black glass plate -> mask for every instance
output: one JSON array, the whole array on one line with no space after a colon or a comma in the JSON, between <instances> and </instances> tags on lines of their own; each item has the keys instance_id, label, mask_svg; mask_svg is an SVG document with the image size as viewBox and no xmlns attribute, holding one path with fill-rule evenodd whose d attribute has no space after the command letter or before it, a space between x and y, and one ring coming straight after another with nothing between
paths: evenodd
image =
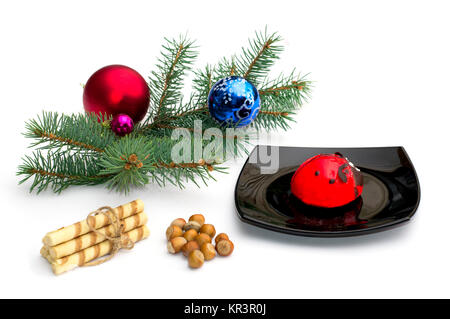
<instances>
[{"instance_id":1,"label":"black glass plate","mask_svg":"<svg viewBox=\"0 0 450 319\"><path fill-rule=\"evenodd\" d=\"M242 221L275 231L305 236L328 237L355 236L384 230L409 220L414 214L419 204L420 196L419 182L413 165L403 147L355 148L316 148L257 146L251 153L240 174L235 191L235 201L238 214ZM290 190L290 180L299 165L312 156L323 153L334 153L336 152L343 154L361 170L364 176L364 187L361 197L346 206L331 209L308 206L293 196ZM278 157L278 163L268 159Z\"/></svg>"}]
</instances>

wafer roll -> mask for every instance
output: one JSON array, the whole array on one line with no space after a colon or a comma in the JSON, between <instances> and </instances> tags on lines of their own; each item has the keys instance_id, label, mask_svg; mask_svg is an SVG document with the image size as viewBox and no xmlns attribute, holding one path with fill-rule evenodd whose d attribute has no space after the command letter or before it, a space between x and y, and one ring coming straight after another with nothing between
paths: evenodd
<instances>
[{"instance_id":1,"label":"wafer roll","mask_svg":"<svg viewBox=\"0 0 450 319\"><path fill-rule=\"evenodd\" d=\"M45 245L49 247L54 246L90 232L90 229L88 225L86 220L84 220L69 226L61 228L55 231L50 232L46 234L42 241ZM139 199L117 207L113 209L119 218L121 219L143 212L144 206L143 202ZM90 223L97 229L110 224L109 219L103 214L98 214L90 217Z\"/></svg>"},{"instance_id":2,"label":"wafer roll","mask_svg":"<svg viewBox=\"0 0 450 319\"><path fill-rule=\"evenodd\" d=\"M50 263L51 263L55 260L52 260L49 254L48 250L46 246L43 246L40 251L41 256L46 259Z\"/></svg>"},{"instance_id":3,"label":"wafer roll","mask_svg":"<svg viewBox=\"0 0 450 319\"><path fill-rule=\"evenodd\" d=\"M111 252L112 246L111 242L107 240L100 243L80 251L68 256L58 259L51 263L52 269L54 274L57 275L70 270L78 266L82 266L87 263L99 257L103 257ZM149 236L149 229L145 225L130 231L126 233L133 242L136 242L146 238Z\"/></svg>"},{"instance_id":4,"label":"wafer roll","mask_svg":"<svg viewBox=\"0 0 450 319\"><path fill-rule=\"evenodd\" d=\"M94 232L90 232L86 234L52 247L47 247L47 252L50 256L52 260L55 260L72 254L81 250L99 243L104 241L106 238ZM146 224L148 219L147 215L143 211L142 213L136 214L121 220L121 224L123 224L123 232L127 232L133 229ZM109 236L115 235L113 233L114 229L113 225L109 225L98 229L98 231Z\"/></svg>"}]
</instances>

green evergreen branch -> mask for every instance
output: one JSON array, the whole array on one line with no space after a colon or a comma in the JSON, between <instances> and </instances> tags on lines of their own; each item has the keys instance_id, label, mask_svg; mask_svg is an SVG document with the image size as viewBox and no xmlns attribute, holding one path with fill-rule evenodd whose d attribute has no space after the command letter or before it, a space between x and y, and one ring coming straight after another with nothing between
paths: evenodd
<instances>
[{"instance_id":1,"label":"green evergreen branch","mask_svg":"<svg viewBox=\"0 0 450 319\"><path fill-rule=\"evenodd\" d=\"M292 118L293 112L275 112L271 113L265 112L261 112L252 124L255 128L260 129L264 129L268 131L273 130L280 129L286 130L290 128L289 122L293 122L295 120Z\"/></svg>"},{"instance_id":2,"label":"green evergreen branch","mask_svg":"<svg viewBox=\"0 0 450 319\"><path fill-rule=\"evenodd\" d=\"M199 162L175 163L171 161L171 150L176 142L167 137L150 139L143 136L134 137L129 135L109 145L101 154L86 156L86 154L55 151L49 151L45 155L39 149L30 156L26 156L23 160L23 164L19 166L17 174L24 176L20 184L34 176L34 180L29 191L37 190L38 194L50 186L53 191L59 193L71 185L93 185L105 183L108 188L127 193L133 187L141 187L147 184L152 180L161 185L168 183L184 188L184 181L192 181L198 185L194 178L199 177L206 183L207 178L212 178L211 171L223 172L224 168L220 167L214 162L210 163L203 160Z\"/></svg>"},{"instance_id":3,"label":"green evergreen branch","mask_svg":"<svg viewBox=\"0 0 450 319\"><path fill-rule=\"evenodd\" d=\"M107 181L107 188L114 189L126 193L130 191L131 186L141 187L149 182L147 174L152 168L152 163L154 163L154 159L152 155L153 147L152 141L143 137L132 138L127 136L107 147L99 160L99 164L102 168L100 174L110 175L113 177Z\"/></svg>"},{"instance_id":4,"label":"green evergreen branch","mask_svg":"<svg viewBox=\"0 0 450 319\"><path fill-rule=\"evenodd\" d=\"M213 84L219 80L225 77L235 75L239 75L241 74L236 74L237 69L236 64L236 58L234 55L230 60L226 58L222 58L214 69L213 76Z\"/></svg>"},{"instance_id":5,"label":"green evergreen branch","mask_svg":"<svg viewBox=\"0 0 450 319\"><path fill-rule=\"evenodd\" d=\"M171 107L178 104L182 96L181 91L183 87L183 81L186 71L190 70L192 64L197 56L196 48L194 42L183 36L178 40L170 40L166 38L161 55L156 66L156 71L151 71L152 75L149 79L149 85L151 93L150 113L144 124L149 125L151 120L155 124L160 118L164 118L167 112L171 112Z\"/></svg>"},{"instance_id":6,"label":"green evergreen branch","mask_svg":"<svg viewBox=\"0 0 450 319\"><path fill-rule=\"evenodd\" d=\"M281 112L298 109L310 98L312 82L308 80L306 76L298 75L297 76L294 70L289 76L285 76L282 74L277 78L273 80L266 80L261 86L259 92L261 99L262 111Z\"/></svg>"},{"instance_id":7,"label":"green evergreen branch","mask_svg":"<svg viewBox=\"0 0 450 319\"><path fill-rule=\"evenodd\" d=\"M165 185L168 182L178 186L183 187L183 180L195 182L195 177L199 177L206 181L206 179L212 177L209 172L214 170L219 171L223 170L214 163L209 164L204 159L199 162L174 163L171 158L171 151L173 146L178 142L166 137L149 139L143 136L133 138L127 136L106 148L104 153L99 160L99 164L102 168L98 174L112 176L106 183L108 188L127 193L133 187L142 187L150 182L151 179L161 185Z\"/></svg>"},{"instance_id":8,"label":"green evergreen branch","mask_svg":"<svg viewBox=\"0 0 450 319\"><path fill-rule=\"evenodd\" d=\"M114 133L108 128L106 128L99 123L97 115L74 114L70 116L53 112L43 112L42 116L38 116L37 119L33 119L27 122L25 126L26 128L25 137L35 139L35 141L29 147L38 147L40 149L60 149L64 147L69 150L75 149L80 151L97 152L102 152L105 147L115 140Z\"/></svg>"},{"instance_id":9,"label":"green evergreen branch","mask_svg":"<svg viewBox=\"0 0 450 319\"><path fill-rule=\"evenodd\" d=\"M253 40L249 40L249 48L243 48L241 56L236 61L238 73L256 86L258 86L264 78L266 78L269 71L283 50L283 47L277 44L281 41L281 37L275 33L271 34L267 34L267 28L264 33L260 32L256 32L256 38Z\"/></svg>"},{"instance_id":10,"label":"green evergreen branch","mask_svg":"<svg viewBox=\"0 0 450 319\"><path fill-rule=\"evenodd\" d=\"M207 65L204 70L198 70L194 72L195 76L193 80L193 87L197 101L198 105L202 108L207 108L207 100L211 89L214 83L215 83L213 77L214 70L211 66ZM186 112L179 114L179 116L185 115Z\"/></svg>"},{"instance_id":11,"label":"green evergreen branch","mask_svg":"<svg viewBox=\"0 0 450 319\"><path fill-rule=\"evenodd\" d=\"M30 156L24 156L23 163L19 166L17 174L26 176L18 183L21 184L33 176L34 180L30 188L30 192L37 188L37 194L46 189L50 186L54 192L59 193L63 190L72 185L94 185L104 183L110 176L99 174L100 168L97 162L97 157L91 156L76 155L58 152L49 152L44 155L41 151L37 150Z\"/></svg>"},{"instance_id":12,"label":"green evergreen branch","mask_svg":"<svg viewBox=\"0 0 450 319\"><path fill-rule=\"evenodd\" d=\"M281 75L273 80L267 80L263 83L259 92L261 100L261 109L253 124L257 128L263 128L267 130L272 130L280 128L286 130L290 128L289 123L294 121L293 116L295 111L301 107L310 97L312 82L306 79L306 76L296 75L294 71L288 76Z\"/></svg>"}]
</instances>

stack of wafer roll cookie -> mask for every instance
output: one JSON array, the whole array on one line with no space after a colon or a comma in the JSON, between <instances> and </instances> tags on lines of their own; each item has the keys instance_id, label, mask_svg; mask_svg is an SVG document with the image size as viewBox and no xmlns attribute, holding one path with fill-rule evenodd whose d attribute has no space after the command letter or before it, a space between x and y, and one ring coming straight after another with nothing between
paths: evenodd
<instances>
[{"instance_id":1,"label":"stack of wafer roll cookie","mask_svg":"<svg viewBox=\"0 0 450 319\"><path fill-rule=\"evenodd\" d=\"M72 269L78 266L82 266L91 261L97 258L102 257L110 253L112 249L112 243L103 236L91 231L86 219L72 225L47 233L42 240L44 245L40 252L42 256L48 260L51 265L53 272L57 275ZM123 224L123 234L128 236L133 243L149 237L149 230L146 225L148 218L144 211L144 203L139 199L112 209L119 218L121 226ZM114 227L110 224L110 220L105 214L97 214L89 217L89 224L100 233L106 234L108 236L113 236Z\"/></svg>"}]
</instances>

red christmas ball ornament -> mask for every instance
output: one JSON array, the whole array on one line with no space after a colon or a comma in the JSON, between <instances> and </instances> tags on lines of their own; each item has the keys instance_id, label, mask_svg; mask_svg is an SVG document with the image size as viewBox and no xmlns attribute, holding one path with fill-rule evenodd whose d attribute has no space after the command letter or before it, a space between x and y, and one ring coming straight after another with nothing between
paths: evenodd
<instances>
[{"instance_id":1,"label":"red christmas ball ornament","mask_svg":"<svg viewBox=\"0 0 450 319\"><path fill-rule=\"evenodd\" d=\"M117 114L112 120L110 125L113 132L120 136L124 136L132 132L134 127L134 125L133 121L131 117L125 114Z\"/></svg>"},{"instance_id":2,"label":"red christmas ball ornament","mask_svg":"<svg viewBox=\"0 0 450 319\"><path fill-rule=\"evenodd\" d=\"M294 174L291 181L291 190L294 195L303 202L308 205L327 208L332 208L345 205L353 201L361 195L363 188L363 175L349 160L338 153L334 154L321 154L313 157L305 161L297 170Z\"/></svg>"},{"instance_id":3,"label":"red christmas ball ornament","mask_svg":"<svg viewBox=\"0 0 450 319\"><path fill-rule=\"evenodd\" d=\"M98 115L114 116L121 113L129 115L136 124L143 119L147 112L150 100L150 95L148 85L142 76L135 70L126 66L120 65L111 65L102 68L95 72L88 80L84 88L83 101L85 111L89 113L93 112Z\"/></svg>"}]
</instances>

